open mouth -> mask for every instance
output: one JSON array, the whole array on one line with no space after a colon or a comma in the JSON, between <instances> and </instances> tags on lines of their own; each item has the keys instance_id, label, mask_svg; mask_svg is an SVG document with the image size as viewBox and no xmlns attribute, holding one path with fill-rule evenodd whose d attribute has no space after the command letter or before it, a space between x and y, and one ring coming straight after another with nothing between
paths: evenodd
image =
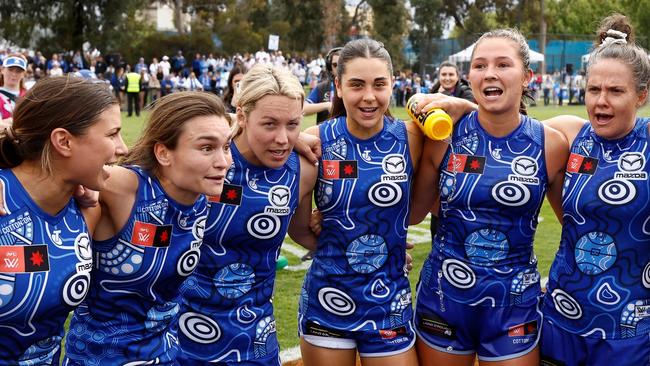
<instances>
[{"instance_id":1,"label":"open mouth","mask_svg":"<svg viewBox=\"0 0 650 366\"><path fill-rule=\"evenodd\" d=\"M497 97L503 94L503 90L497 87L488 87L484 89L483 90L483 94L487 97Z\"/></svg>"},{"instance_id":2,"label":"open mouth","mask_svg":"<svg viewBox=\"0 0 650 366\"><path fill-rule=\"evenodd\" d=\"M380 108L376 107L359 107L359 110L365 115L372 115Z\"/></svg>"},{"instance_id":3,"label":"open mouth","mask_svg":"<svg viewBox=\"0 0 650 366\"><path fill-rule=\"evenodd\" d=\"M610 122L613 118L614 116L610 114L602 113L596 113L595 115L596 123L601 124L606 124Z\"/></svg>"},{"instance_id":4,"label":"open mouth","mask_svg":"<svg viewBox=\"0 0 650 366\"><path fill-rule=\"evenodd\" d=\"M223 181L225 177L224 175L219 175L215 176L209 176L205 178L209 180L210 180L216 183L219 183Z\"/></svg>"},{"instance_id":5,"label":"open mouth","mask_svg":"<svg viewBox=\"0 0 650 366\"><path fill-rule=\"evenodd\" d=\"M269 150L270 154L274 157L277 158L281 158L285 156L286 150Z\"/></svg>"}]
</instances>

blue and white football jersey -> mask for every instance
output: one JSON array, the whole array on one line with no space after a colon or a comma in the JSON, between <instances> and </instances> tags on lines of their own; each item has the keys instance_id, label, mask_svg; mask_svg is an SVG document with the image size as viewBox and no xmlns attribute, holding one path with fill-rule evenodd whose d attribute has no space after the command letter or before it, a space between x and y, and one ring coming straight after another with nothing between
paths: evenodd
<instances>
[{"instance_id":1,"label":"blue and white football jersey","mask_svg":"<svg viewBox=\"0 0 650 366\"><path fill-rule=\"evenodd\" d=\"M298 155L292 152L283 167L275 169L253 165L244 158L233 142L232 147L233 163L228 171L223 191L220 197L210 198L210 207L199 265L194 273L182 287L183 301L179 326L179 338L182 350L181 364L188 365L216 362L237 362L270 359L277 360L279 351L272 302L277 258L291 218L298 204L300 163Z\"/></svg>"},{"instance_id":2,"label":"blue and white football jersey","mask_svg":"<svg viewBox=\"0 0 650 366\"><path fill-rule=\"evenodd\" d=\"M66 365L142 365L146 364L167 365L177 364L176 358L180 348L177 337L178 315L180 308L180 287L199 263L200 250L208 209L206 196L202 196L192 205L186 206L172 200L164 191L158 180L139 168L131 167L138 177L139 185L131 217L113 239L93 242L94 265L91 288L85 301L74 313L66 340Z\"/></svg>"},{"instance_id":3,"label":"blue and white football jersey","mask_svg":"<svg viewBox=\"0 0 650 366\"><path fill-rule=\"evenodd\" d=\"M499 307L524 303L540 295L539 275L533 249L533 241L539 213L548 182L544 151L544 131L540 122L523 115L519 126L507 136L499 138L490 136L480 125L477 112L473 112L462 118L454 128L451 143L441 163L439 185L441 206L439 228L433 243L433 248L421 271L420 285L456 302L473 305Z\"/></svg>"},{"instance_id":4,"label":"blue and white football jersey","mask_svg":"<svg viewBox=\"0 0 650 366\"><path fill-rule=\"evenodd\" d=\"M650 172L648 134L648 119L637 119L634 129L624 138L609 141L596 135L590 124L586 123L574 140L566 170L563 192L564 221L560 246L550 271L548 289L545 295L543 308L545 319L572 333L588 337L607 339L621 339L650 334L650 188L648 178Z\"/></svg>"},{"instance_id":5,"label":"blue and white football jersey","mask_svg":"<svg viewBox=\"0 0 650 366\"><path fill-rule=\"evenodd\" d=\"M89 234L83 216L73 199L55 216L49 215L36 205L11 170L0 170L0 180L4 188L2 194L8 215L0 217L0 365L58 365L61 351L61 341L64 335L64 323L70 311L80 304L89 289L92 258Z\"/></svg>"},{"instance_id":6,"label":"blue and white football jersey","mask_svg":"<svg viewBox=\"0 0 650 366\"><path fill-rule=\"evenodd\" d=\"M411 181L413 170L405 122L385 117L382 130L374 136L364 141L349 134L344 116L320 124L320 135L323 151L315 194L316 205L322 214L322 231L318 239L317 251L304 281L299 309L300 334L311 334L315 324L320 329L329 329L333 335L337 330L354 331L376 331L385 334L400 334L405 326L411 327L412 315L411 295L408 278L405 273L405 249L409 212Z\"/></svg>"}]
</instances>

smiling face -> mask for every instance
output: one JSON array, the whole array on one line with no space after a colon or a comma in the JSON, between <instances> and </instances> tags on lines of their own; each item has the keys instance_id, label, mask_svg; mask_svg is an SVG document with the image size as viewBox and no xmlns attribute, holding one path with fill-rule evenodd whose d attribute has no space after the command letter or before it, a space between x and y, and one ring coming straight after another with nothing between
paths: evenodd
<instances>
[{"instance_id":1,"label":"smiling face","mask_svg":"<svg viewBox=\"0 0 650 366\"><path fill-rule=\"evenodd\" d=\"M224 117L213 115L192 118L184 123L175 149L170 149L161 144L157 144L155 148L161 172L160 179L165 189L170 196L181 203L192 204L200 193L215 196L220 195L223 187L226 172L233 160L230 153L231 131L227 121Z\"/></svg>"},{"instance_id":2,"label":"smiling face","mask_svg":"<svg viewBox=\"0 0 650 366\"><path fill-rule=\"evenodd\" d=\"M439 78L441 86L447 91L452 91L455 87L459 79L458 73L455 67L449 66L445 66L440 68L439 74Z\"/></svg>"},{"instance_id":3,"label":"smiling face","mask_svg":"<svg viewBox=\"0 0 650 366\"><path fill-rule=\"evenodd\" d=\"M109 175L106 165L111 165L116 163L119 157L124 156L128 150L120 134L121 126L121 117L119 105L112 105L99 115L97 122L87 129L83 135L72 136L73 146L79 147L74 150L67 168L68 172L74 175L75 184L79 184L94 190L100 190L104 188Z\"/></svg>"},{"instance_id":4,"label":"smiling face","mask_svg":"<svg viewBox=\"0 0 650 366\"><path fill-rule=\"evenodd\" d=\"M497 115L518 111L523 91L533 72L524 70L524 66L518 51L518 46L514 41L503 38L494 37L483 39L476 45L470 67L469 78L474 96L481 112Z\"/></svg>"},{"instance_id":5,"label":"smiling face","mask_svg":"<svg viewBox=\"0 0 650 366\"><path fill-rule=\"evenodd\" d=\"M24 77L26 73L22 68L14 66L9 67L2 67L1 71L3 78L4 87L11 90L19 89L20 82Z\"/></svg>"},{"instance_id":6,"label":"smiling face","mask_svg":"<svg viewBox=\"0 0 650 366\"><path fill-rule=\"evenodd\" d=\"M621 62L614 59L601 59L596 64L590 65L588 75L586 90L585 102L590 122L595 131L599 136L609 139L621 138L631 131L634 127L637 109L643 105L647 97L647 90L637 94L635 81L630 67Z\"/></svg>"},{"instance_id":7,"label":"smiling face","mask_svg":"<svg viewBox=\"0 0 650 366\"><path fill-rule=\"evenodd\" d=\"M238 122L243 131L241 135L236 138L237 146L248 161L256 165L272 168L280 168L285 164L299 136L302 117L302 105L300 100L281 95L266 95L257 101L253 110L246 116L239 107L238 114Z\"/></svg>"},{"instance_id":8,"label":"smiling face","mask_svg":"<svg viewBox=\"0 0 650 366\"><path fill-rule=\"evenodd\" d=\"M348 61L345 65L344 74L336 78L336 85L338 96L342 99L347 115L347 125L351 133L358 137L369 137L380 131L383 127L383 117L388 108L392 92L392 79L390 71L385 61L377 58L366 58L360 57Z\"/></svg>"}]
</instances>

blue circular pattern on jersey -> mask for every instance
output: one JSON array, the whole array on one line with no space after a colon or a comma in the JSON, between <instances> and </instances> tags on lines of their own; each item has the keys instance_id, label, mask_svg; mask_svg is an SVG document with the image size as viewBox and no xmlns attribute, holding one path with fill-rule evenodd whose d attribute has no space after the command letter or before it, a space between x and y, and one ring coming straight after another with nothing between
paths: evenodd
<instances>
[{"instance_id":1,"label":"blue circular pattern on jersey","mask_svg":"<svg viewBox=\"0 0 650 366\"><path fill-rule=\"evenodd\" d=\"M388 255L388 248L386 242L381 236L375 235L365 235L356 239L349 244L346 251L347 260L353 270L359 273L371 273L377 270L386 262Z\"/></svg>"},{"instance_id":2,"label":"blue circular pattern on jersey","mask_svg":"<svg viewBox=\"0 0 650 366\"><path fill-rule=\"evenodd\" d=\"M575 260L578 267L582 272L588 275L597 275L609 269L616 262L617 253L616 244L611 236L603 232L590 232L579 239L576 244L575 249Z\"/></svg>"},{"instance_id":3,"label":"blue circular pattern on jersey","mask_svg":"<svg viewBox=\"0 0 650 366\"><path fill-rule=\"evenodd\" d=\"M471 233L465 240L465 250L468 258L472 263L480 265L492 264L506 258L509 251L509 243L506 235L500 231L491 229L481 229Z\"/></svg>"},{"instance_id":4,"label":"blue circular pattern on jersey","mask_svg":"<svg viewBox=\"0 0 650 366\"><path fill-rule=\"evenodd\" d=\"M230 299L235 299L240 297L250 291L255 279L255 275L252 267L246 264L240 263L233 263L219 270L214 277L214 282L218 292L223 296Z\"/></svg>"}]
</instances>

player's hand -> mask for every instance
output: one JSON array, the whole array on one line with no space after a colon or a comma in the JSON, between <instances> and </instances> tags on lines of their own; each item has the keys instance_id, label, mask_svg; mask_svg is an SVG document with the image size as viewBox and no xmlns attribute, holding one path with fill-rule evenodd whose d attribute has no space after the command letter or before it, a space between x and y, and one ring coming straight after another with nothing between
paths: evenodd
<instances>
[{"instance_id":1,"label":"player's hand","mask_svg":"<svg viewBox=\"0 0 650 366\"><path fill-rule=\"evenodd\" d=\"M441 93L437 93L433 94L423 94L419 97L416 113L425 113L434 108L441 108L450 116L455 123L464 115L478 109L477 105L467 100L460 98L445 95Z\"/></svg>"},{"instance_id":2,"label":"player's hand","mask_svg":"<svg viewBox=\"0 0 650 366\"><path fill-rule=\"evenodd\" d=\"M321 156L321 143L320 139L316 136L302 132L301 132L295 145L294 150L299 154L315 165L318 163L318 160Z\"/></svg>"},{"instance_id":3,"label":"player's hand","mask_svg":"<svg viewBox=\"0 0 650 366\"><path fill-rule=\"evenodd\" d=\"M321 232L322 227L321 224L322 220L322 216L319 210L317 209L313 209L312 212L310 220L310 225L309 223L310 228L314 234L314 235L319 236Z\"/></svg>"},{"instance_id":4,"label":"player's hand","mask_svg":"<svg viewBox=\"0 0 650 366\"><path fill-rule=\"evenodd\" d=\"M413 259L411 255L408 251L414 248L414 244L410 243L411 242L406 242L406 251L405 270L408 275L413 268Z\"/></svg>"},{"instance_id":5,"label":"player's hand","mask_svg":"<svg viewBox=\"0 0 650 366\"><path fill-rule=\"evenodd\" d=\"M99 192L87 188L82 186L83 185L78 185L75 190L73 195L80 207L85 208L89 208L96 207L99 203Z\"/></svg>"}]
</instances>

